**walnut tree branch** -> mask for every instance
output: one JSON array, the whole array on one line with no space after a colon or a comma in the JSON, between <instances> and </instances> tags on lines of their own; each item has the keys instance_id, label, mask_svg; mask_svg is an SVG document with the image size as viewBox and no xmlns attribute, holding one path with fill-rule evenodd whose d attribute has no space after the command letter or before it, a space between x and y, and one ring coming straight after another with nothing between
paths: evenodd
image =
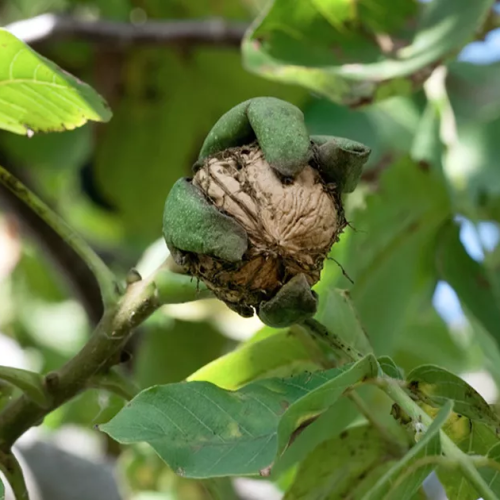
<instances>
[{"instance_id":1,"label":"walnut tree branch","mask_svg":"<svg viewBox=\"0 0 500 500\"><path fill-rule=\"evenodd\" d=\"M188 276L171 273L167 262L147 279L131 284L116 306L105 311L104 315L91 337L78 354L59 369L46 375L45 386L50 398L50 405L43 407L24 395L10 402L0 413L0 452L9 453L10 448L21 435L31 427L41 422L45 416L82 391L100 374L105 374L115 364L119 363L120 353L136 327L164 303L179 303L195 300L209 296L206 289Z\"/></svg>"},{"instance_id":2,"label":"walnut tree branch","mask_svg":"<svg viewBox=\"0 0 500 500\"><path fill-rule=\"evenodd\" d=\"M99 44L127 45L132 44L148 44L165 45L174 43L239 46L245 32L248 27L248 23L236 22L229 22L222 19L190 20L176 20L162 21L152 20L138 24L105 20L87 20L67 15L45 14L31 18L15 22L4 27L19 38L30 44L55 39L77 39Z\"/></svg>"}]
</instances>

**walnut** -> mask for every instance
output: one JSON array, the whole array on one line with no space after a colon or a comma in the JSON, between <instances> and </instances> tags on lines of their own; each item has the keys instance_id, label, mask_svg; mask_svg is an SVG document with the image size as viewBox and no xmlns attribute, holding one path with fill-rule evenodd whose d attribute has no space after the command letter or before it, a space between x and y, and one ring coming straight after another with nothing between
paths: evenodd
<instances>
[{"instance_id":1,"label":"walnut","mask_svg":"<svg viewBox=\"0 0 500 500\"><path fill-rule=\"evenodd\" d=\"M192 181L215 207L238 222L247 233L249 245L240 262L230 263L208 255L189 253L185 260L190 273L199 278L213 291L215 295L244 316L251 316L261 302L270 300L285 283L298 274L303 273L311 287L319 280L324 261L331 247L335 243L346 224L339 195L333 185L324 182L316 165L312 161L294 178L285 178L270 167L257 144L243 147L230 149L206 159L197 171Z\"/></svg>"}]
</instances>

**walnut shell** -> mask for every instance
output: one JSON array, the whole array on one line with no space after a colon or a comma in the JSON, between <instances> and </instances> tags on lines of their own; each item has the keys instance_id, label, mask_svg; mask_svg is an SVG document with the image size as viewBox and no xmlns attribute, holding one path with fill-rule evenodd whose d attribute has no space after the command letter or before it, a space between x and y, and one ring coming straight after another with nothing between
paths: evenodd
<instances>
[{"instance_id":1,"label":"walnut shell","mask_svg":"<svg viewBox=\"0 0 500 500\"><path fill-rule=\"evenodd\" d=\"M205 160L194 176L192 183L199 188L209 201L225 214L234 218L245 230L248 236L249 246L240 263L229 263L208 255L190 254L183 259L190 273L199 278L213 291L215 295L244 316L251 316L261 302L271 299L281 287L297 274L303 273L311 286L319 280L324 261L331 247L337 240L346 224L340 199L333 185L325 184L318 169L311 162L294 178L283 178L267 163L259 146L254 145L229 149Z\"/></svg>"}]
</instances>

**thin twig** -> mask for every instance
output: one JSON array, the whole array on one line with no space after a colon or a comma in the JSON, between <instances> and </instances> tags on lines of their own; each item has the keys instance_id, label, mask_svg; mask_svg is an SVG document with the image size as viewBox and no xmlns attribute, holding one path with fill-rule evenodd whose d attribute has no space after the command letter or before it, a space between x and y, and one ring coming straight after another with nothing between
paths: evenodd
<instances>
[{"instance_id":1,"label":"thin twig","mask_svg":"<svg viewBox=\"0 0 500 500\"><path fill-rule=\"evenodd\" d=\"M77 39L99 44L114 45L145 44L165 45L174 43L234 46L239 46L249 24L240 22L229 22L219 18L202 20L180 20L156 21L152 20L137 24L125 22L102 20L88 20L66 15L44 14L28 19L15 22L5 27L8 31L29 44L55 39Z\"/></svg>"}]
</instances>

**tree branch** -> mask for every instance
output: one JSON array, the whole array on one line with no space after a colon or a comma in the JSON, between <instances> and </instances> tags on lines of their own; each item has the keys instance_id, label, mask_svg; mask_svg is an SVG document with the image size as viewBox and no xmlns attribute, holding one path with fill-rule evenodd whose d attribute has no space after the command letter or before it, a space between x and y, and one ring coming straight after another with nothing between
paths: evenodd
<instances>
[{"instance_id":1,"label":"tree branch","mask_svg":"<svg viewBox=\"0 0 500 500\"><path fill-rule=\"evenodd\" d=\"M148 44L165 45L174 43L239 46L245 32L248 27L248 23L236 22L229 22L222 19L192 20L148 21L140 24L103 20L86 20L66 15L45 14L13 23L4 27L17 37L29 44L55 39L77 39L99 44L127 45L132 44Z\"/></svg>"},{"instance_id":2,"label":"tree branch","mask_svg":"<svg viewBox=\"0 0 500 500\"><path fill-rule=\"evenodd\" d=\"M80 352L57 371L47 374L45 378L45 386L51 398L50 406L42 407L23 395L9 403L0 413L0 452L9 453L10 448L25 431L43 420L46 415L85 389L96 375L105 373L115 364L119 362L119 354L131 336L134 329L165 302L168 297L172 297L171 303L176 303L197 300L200 295L200 287L189 275L180 276L169 271L167 262L157 270L150 278L131 284L117 305L107 310L90 339ZM177 286L178 293L172 293ZM201 287L203 293L205 287Z\"/></svg>"}]
</instances>

